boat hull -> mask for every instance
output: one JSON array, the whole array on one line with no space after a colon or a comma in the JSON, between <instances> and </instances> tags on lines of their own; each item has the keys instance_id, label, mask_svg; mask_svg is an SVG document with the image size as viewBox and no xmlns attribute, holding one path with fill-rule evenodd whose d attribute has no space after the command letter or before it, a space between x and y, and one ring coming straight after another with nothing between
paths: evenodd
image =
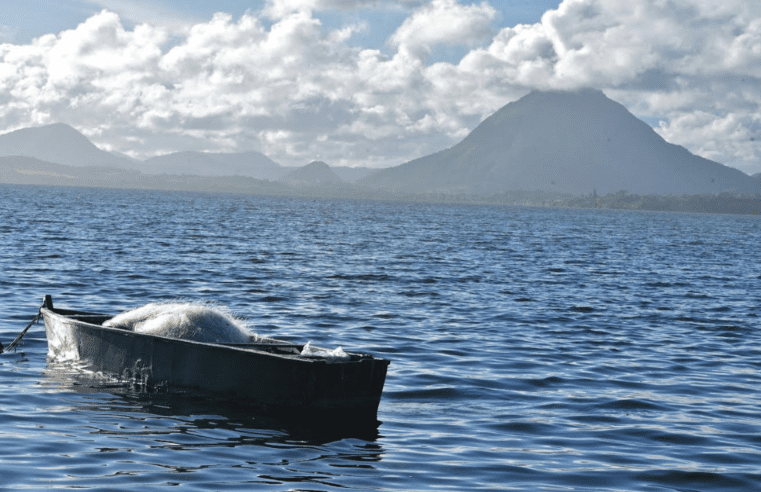
<instances>
[{"instance_id":1,"label":"boat hull","mask_svg":"<svg viewBox=\"0 0 761 492\"><path fill-rule=\"evenodd\" d=\"M91 370L103 372L123 380L134 381L153 387L162 385L208 391L246 402L262 412L284 418L354 422L375 422L389 361L366 354L350 354L350 360L309 358L298 355L299 345L276 341L246 345L211 344L156 336L101 326L111 316L42 307L41 311L44 321L50 356L85 361Z\"/></svg>"}]
</instances>

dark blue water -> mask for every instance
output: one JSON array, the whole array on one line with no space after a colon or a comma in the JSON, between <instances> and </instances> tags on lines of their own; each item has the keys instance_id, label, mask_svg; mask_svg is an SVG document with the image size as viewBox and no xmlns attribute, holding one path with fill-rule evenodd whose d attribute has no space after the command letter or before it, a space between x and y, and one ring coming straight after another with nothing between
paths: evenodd
<instances>
[{"instance_id":1,"label":"dark blue water","mask_svg":"<svg viewBox=\"0 0 761 492\"><path fill-rule=\"evenodd\" d=\"M0 488L21 489L156 490L180 485L183 490L541 490L700 491L761 489L761 306L760 217L307 200L204 194L45 188L0 186L0 341L7 344L36 313L44 294L52 294L57 306L113 313L148 302L182 298L217 302L247 318L256 332L267 336L377 354L392 360L378 415L381 425L358 436L278 422L202 395L183 392L151 392L84 371L74 365L48 360L43 326L33 326L16 353L0 355Z\"/></svg>"}]
</instances>

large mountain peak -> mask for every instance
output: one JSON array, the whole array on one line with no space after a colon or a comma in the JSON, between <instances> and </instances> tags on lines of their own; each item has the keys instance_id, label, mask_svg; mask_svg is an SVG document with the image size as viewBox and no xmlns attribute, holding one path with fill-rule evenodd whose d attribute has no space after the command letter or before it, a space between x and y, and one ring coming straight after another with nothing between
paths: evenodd
<instances>
[{"instance_id":1,"label":"large mountain peak","mask_svg":"<svg viewBox=\"0 0 761 492\"><path fill-rule=\"evenodd\" d=\"M375 174L363 181L367 185L406 191L475 192L544 191L583 194L594 192L607 193L622 190L637 193L715 193L728 190L749 191L757 189L747 176L739 171L691 154L684 148L667 143L648 125L634 116L622 105L610 99L600 90L583 89L574 91L535 91L503 107L487 118L461 142L448 149Z\"/></svg>"}]
</instances>

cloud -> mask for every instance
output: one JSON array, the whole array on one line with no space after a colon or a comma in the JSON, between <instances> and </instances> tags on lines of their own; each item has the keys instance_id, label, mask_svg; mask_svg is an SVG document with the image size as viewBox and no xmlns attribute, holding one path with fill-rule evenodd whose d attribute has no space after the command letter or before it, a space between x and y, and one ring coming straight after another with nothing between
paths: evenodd
<instances>
[{"instance_id":1,"label":"cloud","mask_svg":"<svg viewBox=\"0 0 761 492\"><path fill-rule=\"evenodd\" d=\"M82 125L94 125L109 124L103 115L118 108L118 104L135 91L150 85L153 78L153 70L161 52L159 45L165 37L162 31L146 26L138 26L132 31L124 31L116 15L105 11L90 18L76 29L56 35L47 35L35 40L30 44L19 46L7 44L0 46L0 90L6 95L0 98L0 120L8 127L34 123L73 119Z\"/></svg>"},{"instance_id":2,"label":"cloud","mask_svg":"<svg viewBox=\"0 0 761 492\"><path fill-rule=\"evenodd\" d=\"M566 0L535 24L504 27L495 32L496 10L488 4L459 1L272 0L264 11L236 17L221 13L206 21L192 23L179 34L171 27L143 24L127 29L118 13L102 10L72 30L43 36L26 45L0 44L0 127L7 130L62 120L82 130L102 147L142 157L175 150L239 151L257 149L283 164L303 164L317 158L333 164L388 166L446 148L461 139L483 118L534 88L598 87L639 115L663 121L657 130L666 138L708 158L754 173L761 169L761 3L733 0ZM409 14L388 37L389 52L357 47L354 36L359 28L352 24L327 29L320 19L320 10L404 8ZM457 60L439 61L429 55L441 46L461 47L465 54Z\"/></svg>"},{"instance_id":3,"label":"cloud","mask_svg":"<svg viewBox=\"0 0 761 492\"><path fill-rule=\"evenodd\" d=\"M667 140L681 140L699 154L711 159L720 160L727 145L731 145L740 158L748 160L758 159L758 155L755 149L755 138L750 128L761 128L761 116L754 114L733 113L718 117L714 114L699 110L677 116L669 122L661 125L660 132ZM720 149L719 142L715 139L715 135L723 135Z\"/></svg>"},{"instance_id":4,"label":"cloud","mask_svg":"<svg viewBox=\"0 0 761 492\"><path fill-rule=\"evenodd\" d=\"M479 43L491 34L491 25L496 15L496 10L485 2L478 5L463 5L454 0L433 0L431 4L425 6L414 12L399 28L391 38L391 42L398 46L400 50L404 50L419 56L423 56L430 53L433 46L440 44L465 45Z\"/></svg>"}]
</instances>

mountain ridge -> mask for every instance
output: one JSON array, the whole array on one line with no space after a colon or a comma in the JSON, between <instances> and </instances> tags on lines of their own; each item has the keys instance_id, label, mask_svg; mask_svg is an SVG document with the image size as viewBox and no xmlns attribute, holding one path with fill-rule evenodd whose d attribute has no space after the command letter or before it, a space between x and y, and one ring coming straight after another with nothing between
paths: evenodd
<instances>
[{"instance_id":1,"label":"mountain ridge","mask_svg":"<svg viewBox=\"0 0 761 492\"><path fill-rule=\"evenodd\" d=\"M0 135L0 157L14 155L30 157L51 163L84 167L106 167L137 170L151 175L218 177L242 176L300 187L328 184L364 188L392 193L477 194L483 195L521 191L562 194L606 194L623 190L637 194L715 194L723 192L758 193L761 189L760 173L750 177L740 171L692 154L683 147L668 143L648 125L599 90L583 89L575 91L533 91L522 98L504 106L488 117L460 142L447 149L390 168L380 169L331 167L319 160L297 169L281 166L260 152L224 153L183 151L157 156L141 161L99 149L82 134L67 124L60 123L18 130Z\"/></svg>"}]
</instances>

